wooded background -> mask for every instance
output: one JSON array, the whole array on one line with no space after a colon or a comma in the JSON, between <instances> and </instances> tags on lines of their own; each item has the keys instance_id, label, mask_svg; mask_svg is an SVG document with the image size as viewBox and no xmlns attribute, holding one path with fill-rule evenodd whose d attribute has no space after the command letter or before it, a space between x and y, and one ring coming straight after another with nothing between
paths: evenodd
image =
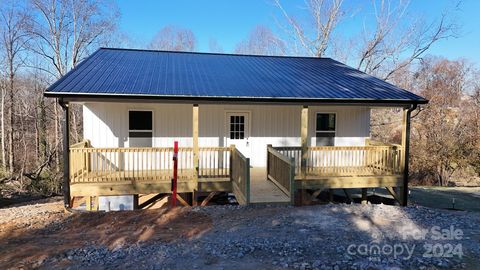
<instances>
[{"instance_id":1,"label":"wooded background","mask_svg":"<svg viewBox=\"0 0 480 270\"><path fill-rule=\"evenodd\" d=\"M291 11L285 9L280 0L273 0L277 13L275 18L277 26L275 30L263 25L256 26L245 39L238 43L233 53L271 55L296 55L318 57L331 57L429 99L430 103L413 112L411 147L411 180L421 184L441 185L458 184L477 184L480 173L480 75L474 64L465 59L451 60L428 54L432 45L441 40L457 38L462 32L453 14L460 3L456 4L429 22L409 8L409 2L375 0L364 4L373 5L372 26L359 25L361 35L344 36L341 30L343 21L357 14L346 7L341 0L306 0L302 15L304 23L300 23ZM50 84L64 75L100 46L144 48L179 51L197 51L197 40L194 32L179 26L167 25L160 30L148 44L136 44L128 35L118 30L120 13L115 1L89 0L38 0L4 1L0 2L0 162L0 196L25 193L49 195L61 193L62 161L61 110L56 100L43 98L43 92ZM389 142L399 142L401 117L399 109L372 110L372 137ZM80 106L74 105L71 111L71 143L82 140L82 115ZM212 38L209 42L209 52L225 52L218 41Z\"/></svg>"}]
</instances>

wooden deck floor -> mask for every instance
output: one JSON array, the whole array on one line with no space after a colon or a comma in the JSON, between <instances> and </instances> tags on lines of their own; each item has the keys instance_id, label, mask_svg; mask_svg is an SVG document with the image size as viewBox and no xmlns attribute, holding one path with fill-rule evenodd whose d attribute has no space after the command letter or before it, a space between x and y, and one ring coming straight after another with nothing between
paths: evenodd
<instances>
[{"instance_id":1,"label":"wooden deck floor","mask_svg":"<svg viewBox=\"0 0 480 270\"><path fill-rule=\"evenodd\" d=\"M289 203L291 198L284 193L272 182L267 179L266 172L266 168L251 168L250 173L250 202L254 204L269 203Z\"/></svg>"}]
</instances>

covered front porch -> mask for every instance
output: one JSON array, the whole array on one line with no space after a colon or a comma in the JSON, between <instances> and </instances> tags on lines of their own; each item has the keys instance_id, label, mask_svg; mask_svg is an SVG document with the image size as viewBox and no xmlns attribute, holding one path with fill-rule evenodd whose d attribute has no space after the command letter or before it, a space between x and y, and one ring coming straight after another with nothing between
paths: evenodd
<instances>
[{"instance_id":1,"label":"covered front porch","mask_svg":"<svg viewBox=\"0 0 480 270\"><path fill-rule=\"evenodd\" d=\"M405 204L407 148L408 143L409 109L405 107L401 144L389 144L366 139L363 146L309 146L308 140L309 106L301 107L300 135L301 146L268 145L265 150L266 167L251 167L250 158L234 145L223 147L216 146L206 147L199 147L199 105L192 105L192 147L180 147L178 155L178 193L188 193L191 199L178 198L188 204L196 204L196 194L214 194L220 192L233 193L239 204L288 204L303 205L314 199L321 191L335 189L345 189L359 188L366 191L367 188L386 188L400 204ZM173 158L173 147L94 147L86 140L69 146L68 161L66 169L68 182L69 200L76 197L89 197L148 194L172 194ZM66 120L68 120L68 105L64 104ZM68 125L64 126L68 135Z\"/></svg>"},{"instance_id":2,"label":"covered front porch","mask_svg":"<svg viewBox=\"0 0 480 270\"><path fill-rule=\"evenodd\" d=\"M323 190L359 188L363 189L385 187L400 204L406 204L405 194L407 186L406 173L410 108L404 108L404 119L402 127L402 144L387 144L366 139L362 146L311 146L309 142L309 106L300 106L299 121L300 146L266 145L264 150L258 149L247 154L234 145L205 147L199 147L199 105L193 103L191 134L192 147L180 147L178 155L178 193L188 193L191 199L187 204L196 204L196 194L214 194L220 192L233 193L239 204L266 203L276 203L301 205L307 203ZM173 147L93 147L88 140L68 146L68 136L65 136L65 147L69 149L65 166L69 204L74 197L88 197L147 194L172 194L173 160ZM249 155L259 155L259 151L263 151L266 166L252 168ZM68 104L63 104L65 115L65 134L68 134ZM178 199L188 201L183 198Z\"/></svg>"}]
</instances>

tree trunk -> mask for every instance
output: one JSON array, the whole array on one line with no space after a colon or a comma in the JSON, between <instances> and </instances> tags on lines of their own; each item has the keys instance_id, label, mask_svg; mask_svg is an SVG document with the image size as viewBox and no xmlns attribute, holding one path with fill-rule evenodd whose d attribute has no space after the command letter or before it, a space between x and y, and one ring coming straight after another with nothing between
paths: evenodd
<instances>
[{"instance_id":1,"label":"tree trunk","mask_svg":"<svg viewBox=\"0 0 480 270\"><path fill-rule=\"evenodd\" d=\"M39 159L39 166L47 157L48 148L47 150L48 143L47 145L46 124L46 118L45 101L43 95L40 98L40 103L39 107L40 111L39 120L39 149L40 155L38 161Z\"/></svg>"},{"instance_id":2,"label":"tree trunk","mask_svg":"<svg viewBox=\"0 0 480 270\"><path fill-rule=\"evenodd\" d=\"M40 159L41 161L40 148L40 141L39 130L38 117L38 113L36 112L34 121L35 133L35 155L37 158L37 164Z\"/></svg>"},{"instance_id":3,"label":"tree trunk","mask_svg":"<svg viewBox=\"0 0 480 270\"><path fill-rule=\"evenodd\" d=\"M7 166L6 151L6 145L5 140L6 142L5 122L5 107L6 89L2 87L1 96L0 113L1 121L0 119L1 133L1 149L2 169L6 171Z\"/></svg>"},{"instance_id":4,"label":"tree trunk","mask_svg":"<svg viewBox=\"0 0 480 270\"><path fill-rule=\"evenodd\" d=\"M56 167L55 169L57 173L60 172L60 155L61 147L60 143L59 124L59 115L57 102L55 102L54 105L54 144L56 149L55 152L55 163Z\"/></svg>"},{"instance_id":5,"label":"tree trunk","mask_svg":"<svg viewBox=\"0 0 480 270\"><path fill-rule=\"evenodd\" d=\"M9 89L10 104L9 109L9 135L8 133L9 141L8 140L9 145L8 149L9 155L9 171L12 176L13 176L15 163L14 162L14 115L15 111L14 106L14 96L13 92L14 88L14 77L12 67L13 63L11 66L10 64Z\"/></svg>"},{"instance_id":6,"label":"tree trunk","mask_svg":"<svg viewBox=\"0 0 480 270\"><path fill-rule=\"evenodd\" d=\"M28 153L27 134L27 130L25 122L26 119L24 117L20 117L21 127L21 133L20 131L21 137L21 141L23 145L23 157L20 171L19 176L21 188L23 190L25 189L24 174L26 172L28 163ZM23 113L20 114L22 115L26 115L29 113L27 112ZM21 108L19 105L19 110L17 111L21 112Z\"/></svg>"},{"instance_id":7,"label":"tree trunk","mask_svg":"<svg viewBox=\"0 0 480 270\"><path fill-rule=\"evenodd\" d=\"M75 143L79 141L78 126L77 119L77 115L78 109L76 106L72 106L74 104L71 104L71 110L72 125L73 141L74 139L73 143Z\"/></svg>"}]
</instances>

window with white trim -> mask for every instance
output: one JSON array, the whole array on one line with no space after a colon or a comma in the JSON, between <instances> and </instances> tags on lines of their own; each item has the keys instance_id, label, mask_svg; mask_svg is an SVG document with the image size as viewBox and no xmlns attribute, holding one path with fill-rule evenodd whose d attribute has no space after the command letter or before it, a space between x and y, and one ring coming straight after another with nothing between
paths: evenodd
<instances>
[{"instance_id":1,"label":"window with white trim","mask_svg":"<svg viewBox=\"0 0 480 270\"><path fill-rule=\"evenodd\" d=\"M334 146L336 130L336 113L316 113L316 146Z\"/></svg>"},{"instance_id":2,"label":"window with white trim","mask_svg":"<svg viewBox=\"0 0 480 270\"><path fill-rule=\"evenodd\" d=\"M230 118L230 126L229 135L230 139L244 139L245 137L245 116L243 115L231 115Z\"/></svg>"},{"instance_id":3,"label":"window with white trim","mask_svg":"<svg viewBox=\"0 0 480 270\"><path fill-rule=\"evenodd\" d=\"M152 147L153 133L153 111L140 111L130 110L129 113L129 147Z\"/></svg>"}]
</instances>

